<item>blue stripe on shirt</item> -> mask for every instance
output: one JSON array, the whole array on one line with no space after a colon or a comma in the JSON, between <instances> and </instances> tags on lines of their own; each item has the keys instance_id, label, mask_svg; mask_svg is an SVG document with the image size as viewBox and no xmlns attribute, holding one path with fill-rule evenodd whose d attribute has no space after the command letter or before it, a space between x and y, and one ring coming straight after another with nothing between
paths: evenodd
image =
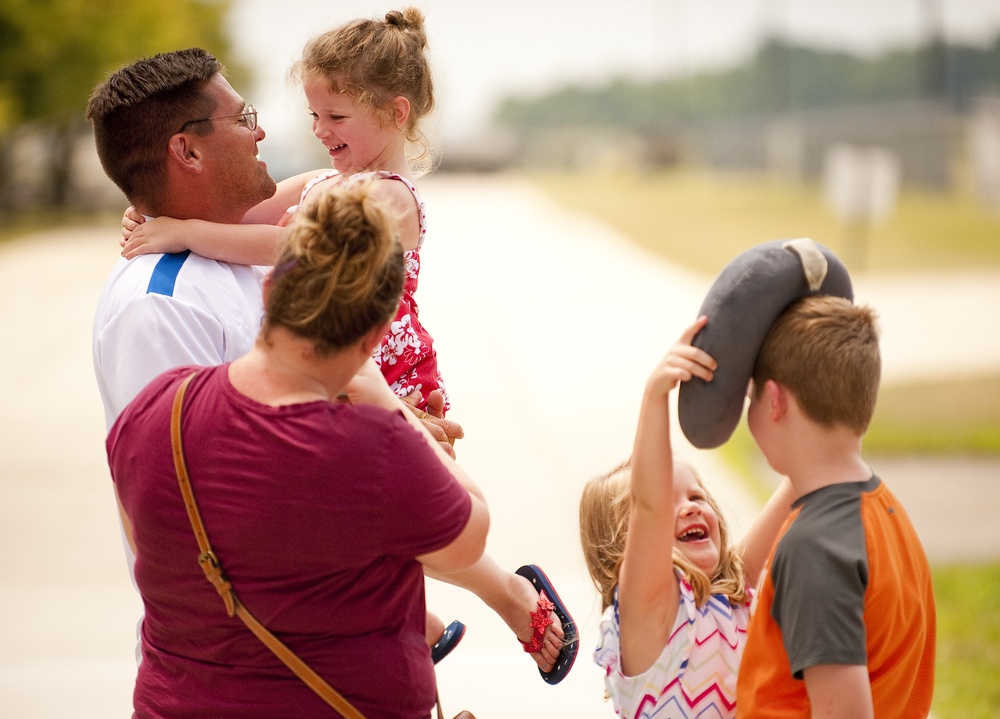
<instances>
[{"instance_id":1,"label":"blue stripe on shirt","mask_svg":"<svg viewBox=\"0 0 1000 719\"><path fill-rule=\"evenodd\" d=\"M177 276L184 262L190 254L190 250L186 250L180 253L172 254L164 254L157 263L151 276L146 292L160 294L172 297Z\"/></svg>"}]
</instances>

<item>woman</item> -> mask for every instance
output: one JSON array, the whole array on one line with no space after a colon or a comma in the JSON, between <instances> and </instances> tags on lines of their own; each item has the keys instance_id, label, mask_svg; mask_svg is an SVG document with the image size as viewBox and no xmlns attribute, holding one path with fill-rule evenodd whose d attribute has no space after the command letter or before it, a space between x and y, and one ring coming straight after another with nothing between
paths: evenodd
<instances>
[{"instance_id":1,"label":"woman","mask_svg":"<svg viewBox=\"0 0 1000 719\"><path fill-rule=\"evenodd\" d=\"M370 358L395 310L403 282L402 252L390 214L372 197L369 183L355 183L328 193L300 212L265 290L265 317L255 347L232 364L199 369L184 398L183 427L184 450L193 488L210 541L239 597L255 616L366 716L426 718L435 700L434 675L424 633L423 569L445 576L468 568L481 557L490 518L480 492L387 386ZM196 368L171 369L155 380L132 402L112 428L107 444L112 475L137 555L135 577L145 605L141 657L134 697L136 717L312 717L330 714L329 708L226 609L197 563L198 547L181 498L171 456L169 415L178 384Z\"/></svg>"}]
</instances>

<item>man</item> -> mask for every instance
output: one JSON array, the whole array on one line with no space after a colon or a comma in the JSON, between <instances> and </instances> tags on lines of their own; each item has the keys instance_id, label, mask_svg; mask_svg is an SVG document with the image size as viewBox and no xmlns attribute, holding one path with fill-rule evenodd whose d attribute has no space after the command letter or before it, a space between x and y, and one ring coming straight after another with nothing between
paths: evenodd
<instances>
[{"instance_id":1,"label":"man","mask_svg":"<svg viewBox=\"0 0 1000 719\"><path fill-rule=\"evenodd\" d=\"M114 73L93 91L85 114L93 124L99 157L105 170L139 212L148 216L167 215L179 218L238 223L249 208L274 195L276 185L257 155L257 145L266 135L256 121L256 113L225 80L220 62L202 49L188 49L144 59ZM142 387L162 371L183 364L214 365L234 359L252 347L262 317L261 274L255 268L213 261L191 253L151 255L117 263L102 293L95 318L93 341L94 364L109 429L115 418Z\"/></svg>"}]
</instances>

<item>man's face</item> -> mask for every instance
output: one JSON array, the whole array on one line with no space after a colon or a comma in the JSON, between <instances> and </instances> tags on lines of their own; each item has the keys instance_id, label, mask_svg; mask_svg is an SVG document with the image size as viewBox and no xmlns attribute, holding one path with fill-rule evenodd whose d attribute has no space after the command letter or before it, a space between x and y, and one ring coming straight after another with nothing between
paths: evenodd
<instances>
[{"instance_id":1,"label":"man's face","mask_svg":"<svg viewBox=\"0 0 1000 719\"><path fill-rule=\"evenodd\" d=\"M246 108L245 102L221 75L217 75L209 82L208 91L218 101L213 116L211 133L199 137L197 143L204 153L203 160L207 179L211 184L210 192L217 197L220 214L229 216L231 221L239 222L247 210L276 193L276 184L267 171L266 164L258 158L257 143L264 139L265 133L260 125L251 131L246 118L240 115Z\"/></svg>"}]
</instances>

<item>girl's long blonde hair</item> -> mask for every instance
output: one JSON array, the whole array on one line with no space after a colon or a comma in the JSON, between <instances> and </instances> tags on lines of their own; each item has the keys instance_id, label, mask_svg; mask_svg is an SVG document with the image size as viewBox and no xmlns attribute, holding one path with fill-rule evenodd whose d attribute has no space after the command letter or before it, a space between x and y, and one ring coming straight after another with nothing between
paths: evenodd
<instances>
[{"instance_id":1,"label":"girl's long blonde hair","mask_svg":"<svg viewBox=\"0 0 1000 719\"><path fill-rule=\"evenodd\" d=\"M607 474L593 478L586 483L580 502L580 527L582 548L590 576L601 596L603 610L613 603L625 549L629 517L631 464L628 460ZM687 465L704 493L707 501L717 515L720 535L720 560L715 574L710 577L688 560L676 545L673 550L672 564L681 571L692 587L697 605L701 606L713 594L723 594L734 605L747 602L748 590L744 566L740 555L731 544L727 524L715 499L707 489L698 473Z\"/></svg>"}]
</instances>

